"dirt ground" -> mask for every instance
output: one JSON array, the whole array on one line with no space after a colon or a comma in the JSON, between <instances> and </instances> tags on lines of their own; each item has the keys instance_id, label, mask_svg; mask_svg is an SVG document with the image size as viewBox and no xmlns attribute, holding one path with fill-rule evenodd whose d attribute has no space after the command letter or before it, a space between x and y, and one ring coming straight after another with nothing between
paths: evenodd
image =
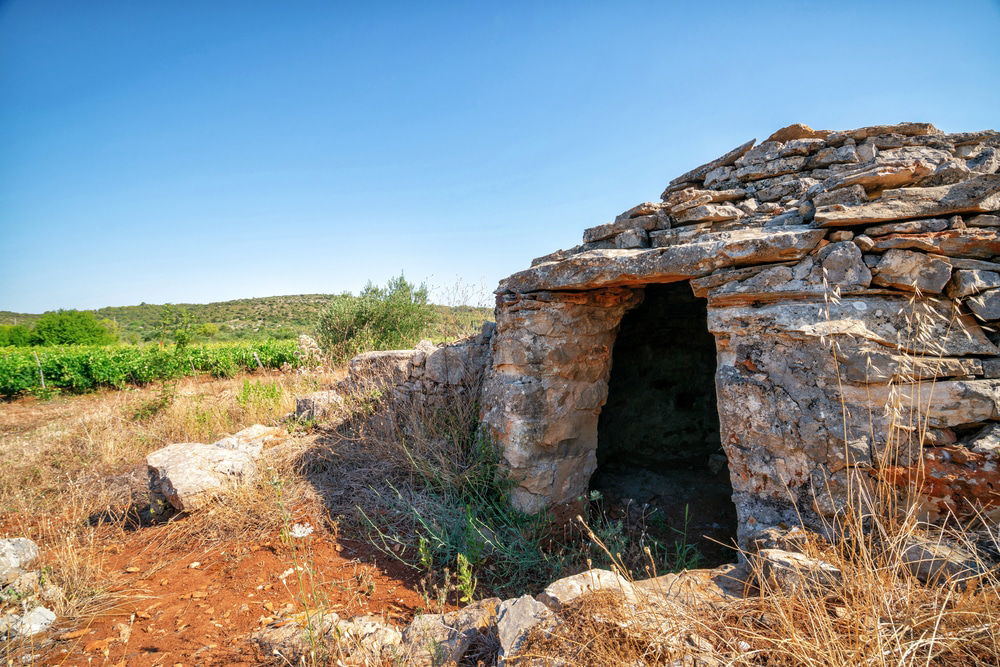
<instances>
[{"instance_id":1,"label":"dirt ground","mask_svg":"<svg viewBox=\"0 0 1000 667\"><path fill-rule=\"evenodd\" d=\"M325 607L342 615L377 614L403 626L425 604L414 588L412 571L357 542L340 541L327 535L309 535L294 551L277 539L259 544L230 543L197 550L170 547L171 526L148 527L132 534L124 543L106 545L108 578L120 582L112 588L123 594L114 611L94 618L84 625L51 633L57 641L40 652L40 665L257 665L274 659L259 653L248 635L270 624L279 624L306 611L321 599Z\"/></svg>"},{"instance_id":2,"label":"dirt ground","mask_svg":"<svg viewBox=\"0 0 1000 667\"><path fill-rule=\"evenodd\" d=\"M98 613L58 619L52 629L17 647L15 655L35 665L238 665L287 664L279 657L260 654L249 635L266 626L290 622L320 608L346 616L374 614L402 627L428 604L418 590L419 574L364 542L341 537L319 501L294 504L287 519L248 517L246 531L237 526L214 532L203 532L201 515L176 516L166 523L141 525L120 521L88 528L86 513L32 512L28 502L18 511L0 505L0 537L30 536L37 540L43 553L34 567L54 567L66 553L56 554L51 544L73 531L90 539L79 556L99 568L97 578L107 589L100 598L106 601ZM0 404L0 452L4 457L30 454L40 460L84 458L77 433L97 411L127 414L131 406L156 394L155 388L59 397L46 402L29 398ZM244 378L217 380L205 377L178 382L176 407L191 398L199 409L217 404L228 410ZM126 479L142 494L145 474L142 460L147 450L161 445L152 441L100 471L103 475ZM75 473L68 470L63 487L46 472L45 483L55 489L56 504L62 489L78 498L87 494ZM293 523L308 525L313 531L301 539L288 536L287 526ZM315 447L320 433L295 435L297 448ZM181 425L162 424L158 433L172 436ZM95 474L91 462L81 460L76 470ZM117 427L102 421L102 436ZM178 415L161 417L178 423ZM269 505L261 513L276 514ZM275 408L288 412L288 403ZM123 428L134 427L126 418Z\"/></svg>"}]
</instances>

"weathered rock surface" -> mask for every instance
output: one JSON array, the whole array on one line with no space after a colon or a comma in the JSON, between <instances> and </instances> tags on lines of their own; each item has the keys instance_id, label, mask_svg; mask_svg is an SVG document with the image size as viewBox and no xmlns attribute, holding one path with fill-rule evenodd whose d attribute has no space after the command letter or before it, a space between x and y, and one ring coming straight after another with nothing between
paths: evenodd
<instances>
[{"instance_id":1,"label":"weathered rock surface","mask_svg":"<svg viewBox=\"0 0 1000 667\"><path fill-rule=\"evenodd\" d=\"M902 551L902 563L912 574L923 582L939 584L959 583L984 573L979 562L974 554L956 545L943 540L934 540L918 535L911 535L906 538L907 542Z\"/></svg>"},{"instance_id":2,"label":"weathered rock surface","mask_svg":"<svg viewBox=\"0 0 1000 667\"><path fill-rule=\"evenodd\" d=\"M497 621L497 629L501 647L499 664L503 664L505 660L515 655L532 629L538 627L544 631L550 629L558 622L555 614L548 607L534 599L529 595L525 595L519 598L503 601L499 606Z\"/></svg>"},{"instance_id":3,"label":"weathered rock surface","mask_svg":"<svg viewBox=\"0 0 1000 667\"><path fill-rule=\"evenodd\" d=\"M875 284L909 291L918 291L929 294L940 294L951 278L952 270L950 263L930 257L923 253L892 249L884 254L874 269L873 281Z\"/></svg>"},{"instance_id":4,"label":"weathered rock surface","mask_svg":"<svg viewBox=\"0 0 1000 667\"><path fill-rule=\"evenodd\" d=\"M763 588L773 586L788 594L816 594L825 592L839 584L842 578L842 572L830 563L795 552L784 551L779 549L761 549L754 555L759 559L760 577L759 585Z\"/></svg>"},{"instance_id":5,"label":"weathered rock surface","mask_svg":"<svg viewBox=\"0 0 1000 667\"><path fill-rule=\"evenodd\" d=\"M250 639L259 646L266 655L271 655L286 663L295 664L302 660L308 660L317 646L321 647L342 664L373 665L390 663L401 654L402 635L399 630L385 623L381 618L373 616L357 616L350 619L343 619L333 612L311 614L308 619L302 614L251 634Z\"/></svg>"},{"instance_id":6,"label":"weathered rock surface","mask_svg":"<svg viewBox=\"0 0 1000 667\"><path fill-rule=\"evenodd\" d=\"M32 562L38 557L39 551L36 543L26 537L0 539L0 586L7 584Z\"/></svg>"},{"instance_id":7,"label":"weathered rock surface","mask_svg":"<svg viewBox=\"0 0 1000 667\"><path fill-rule=\"evenodd\" d=\"M325 419L333 414L344 405L344 398L336 391L326 390L311 393L303 396L296 397L295 417L299 419L316 421Z\"/></svg>"},{"instance_id":8,"label":"weathered rock surface","mask_svg":"<svg viewBox=\"0 0 1000 667\"><path fill-rule=\"evenodd\" d=\"M253 478L257 471L253 455L240 449L233 449L197 443L176 443L152 452L146 458L150 479L150 487L153 492L161 495L178 511L191 511L199 509L230 484L247 481Z\"/></svg>"},{"instance_id":9,"label":"weathered rock surface","mask_svg":"<svg viewBox=\"0 0 1000 667\"><path fill-rule=\"evenodd\" d=\"M402 633L402 652L407 664L417 665L459 664L474 643L484 641L496 628L498 607L502 602L497 598L489 598L471 604L456 611L440 614L419 614Z\"/></svg>"},{"instance_id":10,"label":"weathered rock surface","mask_svg":"<svg viewBox=\"0 0 1000 667\"><path fill-rule=\"evenodd\" d=\"M929 218L960 213L986 213L1000 209L1000 175L981 175L958 184L926 188L906 188L886 190L878 200L858 206L839 206L817 207L814 220L821 226L843 226L892 221L913 218Z\"/></svg>"}]
</instances>

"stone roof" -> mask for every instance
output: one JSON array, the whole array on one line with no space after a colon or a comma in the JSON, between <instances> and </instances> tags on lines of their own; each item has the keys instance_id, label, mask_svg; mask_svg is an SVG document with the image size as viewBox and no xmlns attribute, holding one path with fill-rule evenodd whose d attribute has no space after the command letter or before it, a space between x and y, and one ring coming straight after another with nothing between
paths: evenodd
<instances>
[{"instance_id":1,"label":"stone roof","mask_svg":"<svg viewBox=\"0 0 1000 667\"><path fill-rule=\"evenodd\" d=\"M928 123L911 122L832 132L797 124L780 129L758 145L754 139L670 181L658 202L644 202L627 210L610 222L584 230L583 244L533 260L531 268L503 280L497 293L523 293L545 290L572 290L692 279L735 268L799 260L825 241L854 239L863 252L884 253L898 265L900 255L889 250L914 250L964 260L950 263L953 268L971 267L968 261L1000 255L1000 218L988 214L1000 208L1000 134L993 130L947 134ZM890 287L894 278L876 278L875 283ZM919 288L933 293L938 280ZM944 277L944 267L938 267L938 278Z\"/></svg>"}]
</instances>

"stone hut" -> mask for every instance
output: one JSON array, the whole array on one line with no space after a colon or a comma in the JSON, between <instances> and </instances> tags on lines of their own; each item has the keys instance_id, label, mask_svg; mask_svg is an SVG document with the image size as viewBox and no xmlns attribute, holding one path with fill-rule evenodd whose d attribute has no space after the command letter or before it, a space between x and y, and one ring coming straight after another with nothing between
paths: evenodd
<instances>
[{"instance_id":1,"label":"stone hut","mask_svg":"<svg viewBox=\"0 0 1000 667\"><path fill-rule=\"evenodd\" d=\"M660 474L676 467L697 486L700 473L728 472L736 532L743 541L763 527L796 523L822 530L852 493L863 494L873 480L918 485L924 513L930 519L981 512L1000 520L1000 351L996 326L1000 310L1000 132L945 133L924 122L832 132L796 125L779 130L758 145L754 139L670 181L659 201L639 204L608 223L584 230L582 245L545 256L501 282L496 294L496 328L483 333L470 366L485 366L481 388L482 422L495 439L516 482L513 503L529 512L572 505L586 496L604 468L630 466Z\"/></svg>"}]
</instances>

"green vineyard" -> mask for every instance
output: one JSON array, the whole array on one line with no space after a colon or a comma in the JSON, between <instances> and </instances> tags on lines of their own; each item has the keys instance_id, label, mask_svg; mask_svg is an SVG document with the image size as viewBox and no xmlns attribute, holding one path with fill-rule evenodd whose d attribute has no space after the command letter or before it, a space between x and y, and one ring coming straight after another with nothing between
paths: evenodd
<instances>
[{"instance_id":1,"label":"green vineyard","mask_svg":"<svg viewBox=\"0 0 1000 667\"><path fill-rule=\"evenodd\" d=\"M271 369L299 365L296 342L292 340L270 340L250 343L197 345L184 347L149 345L121 345L113 346L79 345L18 348L14 347L0 348L0 396L7 399L22 395L56 391L82 393L104 387L119 388L204 373L219 377L230 377L239 373L260 368Z\"/></svg>"}]
</instances>

